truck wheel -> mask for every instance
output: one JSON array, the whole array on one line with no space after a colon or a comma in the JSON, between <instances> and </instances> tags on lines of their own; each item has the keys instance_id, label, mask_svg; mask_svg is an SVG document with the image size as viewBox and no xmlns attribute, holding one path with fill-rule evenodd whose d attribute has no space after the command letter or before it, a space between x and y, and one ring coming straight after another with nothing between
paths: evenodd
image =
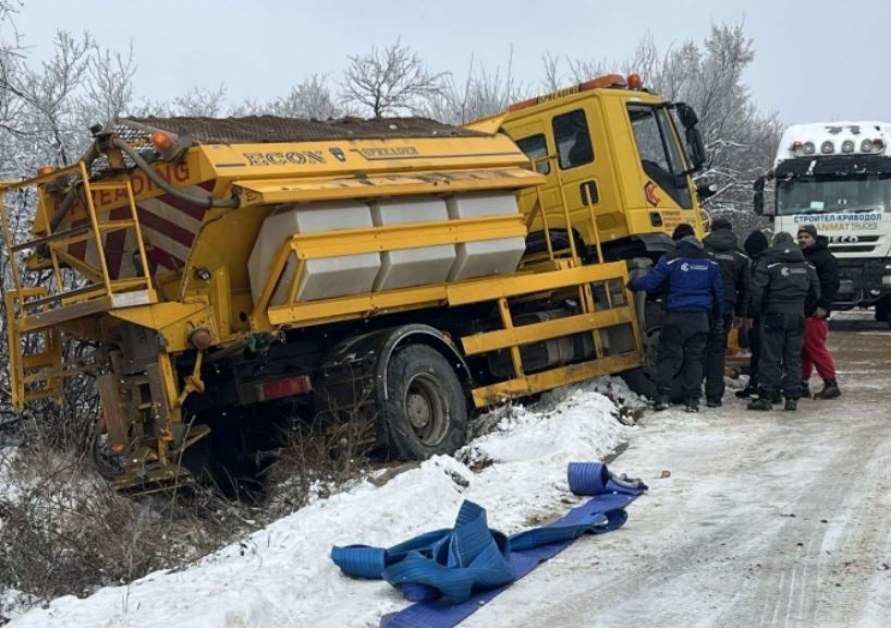
<instances>
[{"instance_id":1,"label":"truck wheel","mask_svg":"<svg viewBox=\"0 0 891 628\"><path fill-rule=\"evenodd\" d=\"M656 394L655 384L647 373L644 368L639 367L628 371L622 372L620 375L630 390L638 395L646 397L650 399L654 399Z\"/></svg>"},{"instance_id":2,"label":"truck wheel","mask_svg":"<svg viewBox=\"0 0 891 628\"><path fill-rule=\"evenodd\" d=\"M424 345L410 345L392 356L387 368L387 385L388 399L380 403L379 419L383 428L387 431L390 454L403 459L425 459L438 454L451 454L464 443L467 417L467 406L463 390L456 374L444 357L434 349Z\"/></svg>"},{"instance_id":3,"label":"truck wheel","mask_svg":"<svg viewBox=\"0 0 891 628\"><path fill-rule=\"evenodd\" d=\"M630 389L637 394L655 400L656 392L656 386L657 356L660 333L659 328L651 328L645 333L644 344L645 359L642 367L621 373L621 376ZM680 363L673 379L669 398L674 404L684 400L683 385L683 372Z\"/></svg>"},{"instance_id":4,"label":"truck wheel","mask_svg":"<svg viewBox=\"0 0 891 628\"><path fill-rule=\"evenodd\" d=\"M655 301L645 300L644 305L645 319L642 324L644 351L645 352L643 370L650 382L648 386L638 379L637 374L630 380L625 376L626 381L631 389L638 394L649 397L654 398L656 391L655 381L658 361L658 349L661 333L661 327L664 314L661 303ZM674 403L683 401L684 397L683 388L683 365L679 363L673 378L669 399Z\"/></svg>"}]
</instances>

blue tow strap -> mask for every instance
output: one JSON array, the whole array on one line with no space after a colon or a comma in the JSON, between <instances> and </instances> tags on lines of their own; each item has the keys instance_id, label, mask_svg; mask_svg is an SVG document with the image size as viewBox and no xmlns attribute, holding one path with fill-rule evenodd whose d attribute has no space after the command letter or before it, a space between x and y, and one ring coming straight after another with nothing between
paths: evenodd
<instances>
[{"instance_id":1,"label":"blue tow strap","mask_svg":"<svg viewBox=\"0 0 891 628\"><path fill-rule=\"evenodd\" d=\"M485 508L466 500L462 503L454 528L428 532L387 549L358 545L332 548L331 558L346 575L372 579L385 579L399 589L405 598L416 603L402 611L383 617L381 625L389 628L454 626L497 595L511 583L527 574L541 562L554 556L583 534L608 532L622 526L628 517L624 508L648 488L642 481L613 476L603 462L570 463L568 469L569 486L574 494L594 496L548 526L529 530L509 537L488 527Z\"/></svg>"}]
</instances>

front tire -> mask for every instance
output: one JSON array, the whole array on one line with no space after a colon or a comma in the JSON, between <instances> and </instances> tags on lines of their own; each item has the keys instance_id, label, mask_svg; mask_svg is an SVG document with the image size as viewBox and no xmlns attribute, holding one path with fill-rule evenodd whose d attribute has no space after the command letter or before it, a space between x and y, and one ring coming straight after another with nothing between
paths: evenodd
<instances>
[{"instance_id":1,"label":"front tire","mask_svg":"<svg viewBox=\"0 0 891 628\"><path fill-rule=\"evenodd\" d=\"M387 399L380 403L379 421L387 434L389 454L402 459L426 459L434 455L449 455L464 444L468 410L463 388L453 368L440 353L427 345L409 345L394 355L387 366Z\"/></svg>"}]
</instances>

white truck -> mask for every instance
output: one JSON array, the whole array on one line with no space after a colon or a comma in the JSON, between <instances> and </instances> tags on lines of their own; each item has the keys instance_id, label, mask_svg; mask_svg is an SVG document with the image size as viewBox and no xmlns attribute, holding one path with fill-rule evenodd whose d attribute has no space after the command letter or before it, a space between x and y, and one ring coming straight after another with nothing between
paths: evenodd
<instances>
[{"instance_id":1,"label":"white truck","mask_svg":"<svg viewBox=\"0 0 891 628\"><path fill-rule=\"evenodd\" d=\"M840 284L834 307L842 310L857 307L874 307L876 320L891 323L891 151L887 148L891 138L891 123L870 121L852 122L844 121L792 125L783 132L773 169L755 182L754 210L759 214L773 215L775 232L786 231L794 235L802 224L815 224L820 235L828 238L829 248L838 259ZM765 211L764 192L766 179L774 182L775 200L771 211Z\"/></svg>"}]
</instances>

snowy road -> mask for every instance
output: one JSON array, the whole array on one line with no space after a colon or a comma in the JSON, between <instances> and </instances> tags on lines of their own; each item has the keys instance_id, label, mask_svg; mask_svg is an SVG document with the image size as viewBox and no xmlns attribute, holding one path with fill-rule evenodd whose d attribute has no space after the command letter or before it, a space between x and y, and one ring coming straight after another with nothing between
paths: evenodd
<instances>
[{"instance_id":1,"label":"snowy road","mask_svg":"<svg viewBox=\"0 0 891 628\"><path fill-rule=\"evenodd\" d=\"M742 402L729 395L729 407L690 415L676 409L660 414L648 413L630 447L611 465L648 480L652 491L633 505L625 529L589 542L581 541L522 580L462 626L891 626L891 332L865 318L863 322L834 324L831 336L844 397L833 401L802 400L798 412L747 413Z\"/></svg>"}]
</instances>

